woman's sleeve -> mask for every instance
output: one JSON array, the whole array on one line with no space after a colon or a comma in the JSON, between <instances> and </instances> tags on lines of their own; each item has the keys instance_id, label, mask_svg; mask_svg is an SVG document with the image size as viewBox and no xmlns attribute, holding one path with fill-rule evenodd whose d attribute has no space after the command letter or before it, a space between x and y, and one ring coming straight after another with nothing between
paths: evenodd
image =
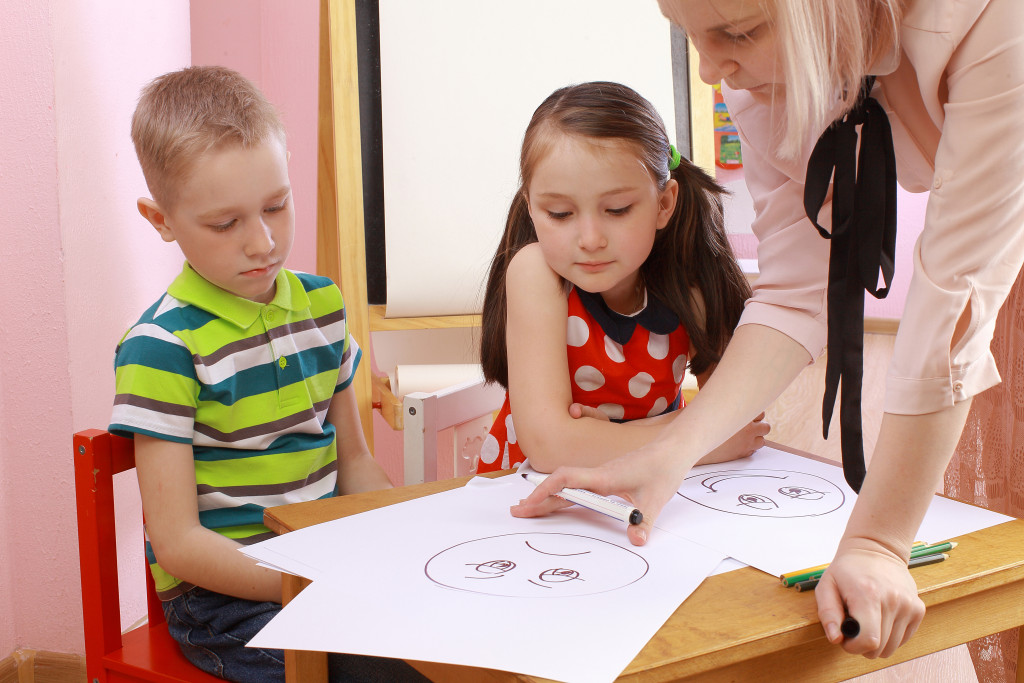
<instances>
[{"instance_id":1,"label":"woman's sleeve","mask_svg":"<svg viewBox=\"0 0 1024 683\"><path fill-rule=\"evenodd\" d=\"M821 237L806 215L803 204L803 195L806 155L794 160L781 160L770 151L777 140L777 125L782 119L782 109L755 102L747 93L724 89L731 114L741 138L745 179L754 204L755 218L751 228L758 240L759 273L739 324L761 324L782 332L804 347L812 358L818 358L826 343L826 292L828 272L829 241ZM831 197L829 193L821 212L821 223L830 224ZM804 145L808 151L813 147L813 139Z\"/></svg>"},{"instance_id":2,"label":"woman's sleeve","mask_svg":"<svg viewBox=\"0 0 1024 683\"><path fill-rule=\"evenodd\" d=\"M1019 0L993 0L958 46L945 70L948 93L924 228L913 253L914 269L887 383L885 411L902 414L922 414L940 410L975 395L1000 381L990 346L998 313L1020 272L1024 256L1024 90L1024 10Z\"/></svg>"}]
</instances>

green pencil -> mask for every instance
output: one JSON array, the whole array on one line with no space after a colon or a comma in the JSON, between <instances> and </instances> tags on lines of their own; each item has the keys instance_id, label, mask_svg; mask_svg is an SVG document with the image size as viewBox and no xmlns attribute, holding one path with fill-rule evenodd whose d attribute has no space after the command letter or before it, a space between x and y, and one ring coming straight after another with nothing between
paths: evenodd
<instances>
[{"instance_id":1,"label":"green pencil","mask_svg":"<svg viewBox=\"0 0 1024 683\"><path fill-rule=\"evenodd\" d=\"M908 563L908 568L913 568L941 562L949 558L948 554L942 553L933 553L935 554L923 555L911 558ZM816 575L792 584L798 592L809 590L814 590L824 571L819 571Z\"/></svg>"},{"instance_id":2,"label":"green pencil","mask_svg":"<svg viewBox=\"0 0 1024 683\"><path fill-rule=\"evenodd\" d=\"M912 548L910 556L911 558L924 555L929 555L949 551L956 547L958 543L954 541L945 541L947 542L938 543L931 545Z\"/></svg>"}]
</instances>

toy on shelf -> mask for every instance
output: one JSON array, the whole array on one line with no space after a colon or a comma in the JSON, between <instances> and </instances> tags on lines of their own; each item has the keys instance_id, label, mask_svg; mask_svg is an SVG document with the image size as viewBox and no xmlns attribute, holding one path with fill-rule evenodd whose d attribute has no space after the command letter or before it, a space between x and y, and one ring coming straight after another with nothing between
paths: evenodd
<instances>
[{"instance_id":1,"label":"toy on shelf","mask_svg":"<svg viewBox=\"0 0 1024 683\"><path fill-rule=\"evenodd\" d=\"M736 128L732 121L723 98L720 84L712 85L714 92L714 127L715 149L715 164L719 167L725 169L737 169L742 167L742 156L740 142Z\"/></svg>"}]
</instances>

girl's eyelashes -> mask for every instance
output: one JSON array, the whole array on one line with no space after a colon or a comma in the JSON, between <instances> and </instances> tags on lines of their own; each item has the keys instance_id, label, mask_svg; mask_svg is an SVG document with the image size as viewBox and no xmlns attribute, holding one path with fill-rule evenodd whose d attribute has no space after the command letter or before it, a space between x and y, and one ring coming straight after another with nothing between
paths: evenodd
<instances>
[{"instance_id":1,"label":"girl's eyelashes","mask_svg":"<svg viewBox=\"0 0 1024 683\"><path fill-rule=\"evenodd\" d=\"M613 216L626 216L631 210L633 205L628 205L623 207L610 209L606 209L607 213ZM546 212L549 218L553 220L563 220L570 217L573 213L570 211L558 212L550 210Z\"/></svg>"}]
</instances>

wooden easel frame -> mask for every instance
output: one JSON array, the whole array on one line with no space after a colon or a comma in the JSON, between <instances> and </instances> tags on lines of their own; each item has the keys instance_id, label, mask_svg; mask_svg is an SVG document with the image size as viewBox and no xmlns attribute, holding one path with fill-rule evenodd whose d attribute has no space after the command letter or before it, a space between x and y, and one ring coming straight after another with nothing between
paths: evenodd
<instances>
[{"instance_id":1,"label":"wooden easel frame","mask_svg":"<svg viewBox=\"0 0 1024 683\"><path fill-rule=\"evenodd\" d=\"M480 327L480 315L437 316L394 319L384 318L384 306L369 306L367 292L358 76L358 62L355 0L320 0L320 46L318 99L317 272L336 281L345 298L349 332L363 346L365 358L358 367L353 383L364 433L371 451L373 447L373 409L376 404L392 428L402 429L401 401L392 395L386 378L372 376L369 356L372 331ZM700 82L697 72L697 54L690 44L687 49L689 72L690 131L693 159L699 165L713 173L712 95L710 87Z\"/></svg>"}]
</instances>

